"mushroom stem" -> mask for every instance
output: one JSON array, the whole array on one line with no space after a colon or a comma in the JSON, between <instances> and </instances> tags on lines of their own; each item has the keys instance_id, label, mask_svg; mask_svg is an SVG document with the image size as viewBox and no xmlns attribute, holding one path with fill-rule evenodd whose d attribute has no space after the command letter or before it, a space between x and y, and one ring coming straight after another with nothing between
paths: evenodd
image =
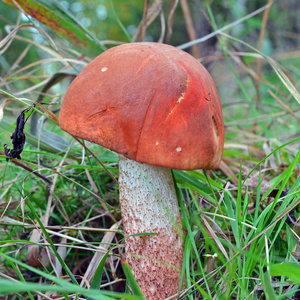
<instances>
[{"instance_id":1,"label":"mushroom stem","mask_svg":"<svg viewBox=\"0 0 300 300\"><path fill-rule=\"evenodd\" d=\"M178 293L179 287L181 269L182 269L184 246L184 237L176 192L171 169L144 164L130 160L120 154L119 167L119 183L121 210L125 236L125 246L127 261L143 293L144 297L151 299L164 299ZM141 233L157 233L152 235L136 236L129 236Z\"/></svg>"}]
</instances>

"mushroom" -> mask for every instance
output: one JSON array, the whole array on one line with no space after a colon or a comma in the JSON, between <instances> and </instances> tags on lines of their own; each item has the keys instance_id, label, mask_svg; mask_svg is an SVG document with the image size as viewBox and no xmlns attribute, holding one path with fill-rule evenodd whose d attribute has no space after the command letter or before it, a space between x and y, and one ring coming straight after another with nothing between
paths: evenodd
<instances>
[{"instance_id":1,"label":"mushroom","mask_svg":"<svg viewBox=\"0 0 300 300\"><path fill-rule=\"evenodd\" d=\"M106 51L90 62L71 84L64 98L59 117L60 127L72 135L98 144L120 154L119 159L119 189L122 218L124 229L126 259L145 297L151 299L162 299L178 293L184 248L184 234L171 169L193 170L198 169L214 169L218 167L222 156L224 137L224 128L220 100L212 78L202 64L189 54L169 45L143 42L120 45Z\"/></svg>"}]
</instances>

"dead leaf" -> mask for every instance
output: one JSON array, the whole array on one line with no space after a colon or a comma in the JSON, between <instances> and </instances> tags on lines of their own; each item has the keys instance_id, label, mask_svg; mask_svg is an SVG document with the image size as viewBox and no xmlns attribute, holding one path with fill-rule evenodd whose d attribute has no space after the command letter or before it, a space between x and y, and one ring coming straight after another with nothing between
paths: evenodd
<instances>
[{"instance_id":1,"label":"dead leaf","mask_svg":"<svg viewBox=\"0 0 300 300\"><path fill-rule=\"evenodd\" d=\"M33 101L31 102L33 103L43 110L49 117L51 120L57 124L58 124L58 118L51 110L47 108L43 105L37 102Z\"/></svg>"},{"instance_id":2,"label":"dead leaf","mask_svg":"<svg viewBox=\"0 0 300 300\"><path fill-rule=\"evenodd\" d=\"M144 32L148 26L152 23L161 12L162 11L163 1L161 0L155 0L149 8L147 8L147 13L144 17L139 25L137 30L133 38L133 41L137 42L141 36L143 30Z\"/></svg>"},{"instance_id":3,"label":"dead leaf","mask_svg":"<svg viewBox=\"0 0 300 300\"><path fill-rule=\"evenodd\" d=\"M260 194L263 195L268 191L268 190L273 189L271 191L269 194L269 196L275 198L277 195L279 191L279 189L278 188L274 188L272 189L272 185L269 182L268 178L266 177L260 178L259 180L258 176L252 175L250 175L247 180L247 186L253 188L253 189L257 188L258 185L260 185ZM287 195L289 191L290 190L287 189L283 190L280 196L281 197L283 197Z\"/></svg>"},{"instance_id":4,"label":"dead leaf","mask_svg":"<svg viewBox=\"0 0 300 300\"><path fill-rule=\"evenodd\" d=\"M0 122L2 121L4 113L3 114L4 108L6 104L7 103L13 100L13 99L10 98L5 100L1 103L0 108Z\"/></svg>"},{"instance_id":5,"label":"dead leaf","mask_svg":"<svg viewBox=\"0 0 300 300\"><path fill-rule=\"evenodd\" d=\"M101 249L103 251L96 251L90 263L84 276L84 280L82 280L80 285L81 287L85 287L87 282L91 282L94 275L98 266L106 252L105 250L107 250L111 247L110 245L112 241L116 234L116 232L107 232L104 236L97 249ZM118 222L112 225L111 229L113 230L118 229L121 223L121 221Z\"/></svg>"}]
</instances>

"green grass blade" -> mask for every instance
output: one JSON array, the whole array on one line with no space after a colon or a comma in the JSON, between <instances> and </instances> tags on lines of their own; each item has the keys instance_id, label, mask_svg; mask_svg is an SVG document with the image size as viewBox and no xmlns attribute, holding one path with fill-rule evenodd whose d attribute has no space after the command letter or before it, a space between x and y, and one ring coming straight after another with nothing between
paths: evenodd
<instances>
[{"instance_id":1,"label":"green grass blade","mask_svg":"<svg viewBox=\"0 0 300 300\"><path fill-rule=\"evenodd\" d=\"M27 292L28 290L33 291L39 291L44 292L51 291L58 292L63 294L70 293L76 293L88 296L91 300L106 300L121 299L136 300L140 300L141 298L129 295L126 295L119 293L103 291L102 292L95 290L89 289L89 290L82 288L78 286L71 285L62 287L48 284L32 283L28 283L24 284L19 282L2 279L0 279L0 295L11 294L17 294L21 292ZM69 299L66 295L66 300Z\"/></svg>"},{"instance_id":2,"label":"green grass blade","mask_svg":"<svg viewBox=\"0 0 300 300\"><path fill-rule=\"evenodd\" d=\"M293 280L296 284L300 285L300 265L291 263L283 263L281 264L271 265L270 268L270 274L273 276L285 276Z\"/></svg>"},{"instance_id":3,"label":"green grass blade","mask_svg":"<svg viewBox=\"0 0 300 300\"><path fill-rule=\"evenodd\" d=\"M103 271L105 264L107 258L111 250L110 248L102 258L96 270L92 281L90 287L92 289L100 289L100 288L102 281L102 277Z\"/></svg>"},{"instance_id":4,"label":"green grass blade","mask_svg":"<svg viewBox=\"0 0 300 300\"><path fill-rule=\"evenodd\" d=\"M105 50L105 48L94 40L76 23L69 18L63 16L43 5L37 1L29 0L21 0L17 3L23 11L40 22L44 24L58 34L62 38L70 43L74 46L79 49L86 54L90 56L91 54L95 55L99 54ZM3 0L7 3L11 5L16 6L14 1L10 0Z\"/></svg>"},{"instance_id":5,"label":"green grass blade","mask_svg":"<svg viewBox=\"0 0 300 300\"><path fill-rule=\"evenodd\" d=\"M135 296L128 294L106 291L101 291L93 289L86 289L74 284L68 282L62 279L49 274L44 272L5 254L0 252L0 256L8 261L13 263L21 267L29 270L36 274L41 276L56 284L57 285L52 284L28 283L24 284L24 283L14 281L14 282L4 279L0 279L0 295L22 292L33 291L54 291L63 293L68 300L69 298L66 293L78 293L86 296L94 300L107 300L118 299L139 300L143 300L144 298L139 296Z\"/></svg>"},{"instance_id":6,"label":"green grass blade","mask_svg":"<svg viewBox=\"0 0 300 300\"><path fill-rule=\"evenodd\" d=\"M300 137L298 137L283 144L278 147L272 151L256 164L252 170L248 173L243 182L243 185L250 176L256 169L258 167L268 158L273 154L275 153L281 149L287 146L300 141Z\"/></svg>"},{"instance_id":7,"label":"green grass blade","mask_svg":"<svg viewBox=\"0 0 300 300\"><path fill-rule=\"evenodd\" d=\"M185 268L186 272L186 287L189 288L192 286L191 276L190 271L191 271L189 265L190 265L190 261L192 256L192 252L191 243L190 243L188 238L186 238L185 242L184 253L184 257L183 264ZM180 282L184 279L182 277L184 274L183 272L181 276L181 281ZM193 297L190 297L190 299L193 299Z\"/></svg>"},{"instance_id":8,"label":"green grass blade","mask_svg":"<svg viewBox=\"0 0 300 300\"><path fill-rule=\"evenodd\" d=\"M29 200L27 198L26 203L33 214L34 214L35 218L41 227L42 230L46 237L48 242L49 242L51 250L52 250L56 257L71 280L74 284L77 284L77 281L71 271L61 257L57 251L55 246L52 240L44 226L34 208Z\"/></svg>"},{"instance_id":9,"label":"green grass blade","mask_svg":"<svg viewBox=\"0 0 300 300\"><path fill-rule=\"evenodd\" d=\"M9 262L11 266L14 270L20 279L21 282L25 284L27 284L27 283L24 279L20 271L13 262L9 261ZM28 294L31 300L34 300L34 298L31 292L29 291L31 290L26 290L26 291Z\"/></svg>"},{"instance_id":10,"label":"green grass blade","mask_svg":"<svg viewBox=\"0 0 300 300\"><path fill-rule=\"evenodd\" d=\"M128 283L132 290L133 294L139 296L143 296L143 295L138 285L130 268L126 260L122 259L121 260L122 267L128 281Z\"/></svg>"},{"instance_id":11,"label":"green grass blade","mask_svg":"<svg viewBox=\"0 0 300 300\"><path fill-rule=\"evenodd\" d=\"M200 269L200 271L203 275L204 282L207 290L209 294L209 296L211 296L209 284L208 283L205 274L204 276L204 271L203 269L201 260L198 252L197 247L195 243L194 238L188 216L187 215L184 208L183 201L184 198L181 191L178 187L176 183L175 186L175 187L178 200L181 211L183 215L185 224L188 232L188 236L190 239L191 244L193 249L195 253L196 259ZM173 177L174 179L174 175L173 173ZM174 182L176 182L175 179Z\"/></svg>"},{"instance_id":12,"label":"green grass blade","mask_svg":"<svg viewBox=\"0 0 300 300\"><path fill-rule=\"evenodd\" d=\"M120 27L125 35L129 41L130 42L132 42L132 38L119 18L115 10L112 0L110 0L110 3L112 11L117 22Z\"/></svg>"},{"instance_id":13,"label":"green grass blade","mask_svg":"<svg viewBox=\"0 0 300 300\"><path fill-rule=\"evenodd\" d=\"M273 286L272 288L271 278L269 272L267 272L263 275L262 279L262 283L265 294L267 300L277 300L278 298L274 291Z\"/></svg>"}]
</instances>

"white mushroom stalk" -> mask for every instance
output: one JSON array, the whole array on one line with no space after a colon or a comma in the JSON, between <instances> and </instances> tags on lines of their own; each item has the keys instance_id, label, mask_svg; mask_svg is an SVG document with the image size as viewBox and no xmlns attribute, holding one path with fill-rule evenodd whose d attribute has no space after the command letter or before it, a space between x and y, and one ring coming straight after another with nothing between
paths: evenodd
<instances>
[{"instance_id":1,"label":"white mushroom stalk","mask_svg":"<svg viewBox=\"0 0 300 300\"><path fill-rule=\"evenodd\" d=\"M125 244L126 256L129 265L145 297L152 299L164 299L178 293L181 272L183 260L184 244L184 237L176 193L171 169L144 164L128 159L120 155L119 166L119 180L120 198L122 218L126 240ZM153 235L131 236L142 233L157 233Z\"/></svg>"}]
</instances>

